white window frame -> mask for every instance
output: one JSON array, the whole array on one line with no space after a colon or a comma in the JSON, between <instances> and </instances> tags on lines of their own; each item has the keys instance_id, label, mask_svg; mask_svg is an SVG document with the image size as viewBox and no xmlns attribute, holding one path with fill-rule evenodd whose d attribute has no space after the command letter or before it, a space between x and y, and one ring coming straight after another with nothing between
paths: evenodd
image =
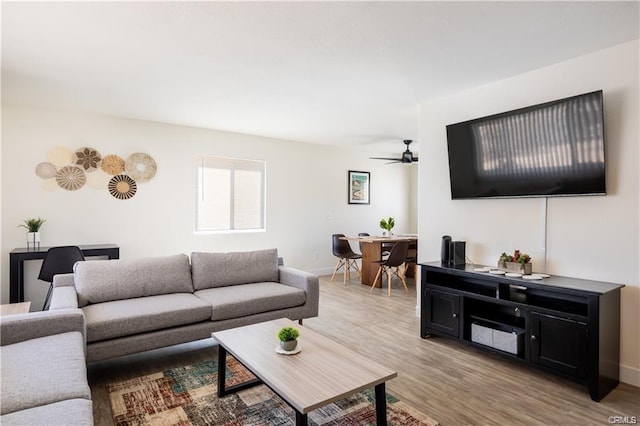
<instances>
[{"instance_id":1,"label":"white window frame","mask_svg":"<svg viewBox=\"0 0 640 426\"><path fill-rule=\"evenodd\" d=\"M266 232L266 162L262 160L246 159L235 158L204 155L196 155L195 160L195 189L196 195L195 204L194 233L199 234L232 233L241 233ZM229 203L229 228L207 228L202 225L199 219L200 211L200 201L212 195L207 193L207 188L202 170L208 168L213 168L223 170L227 170L230 172L229 191L230 196ZM260 218L260 222L259 226L248 228L236 228L235 220L235 198L233 195L235 186L235 171L256 171L260 173Z\"/></svg>"}]
</instances>

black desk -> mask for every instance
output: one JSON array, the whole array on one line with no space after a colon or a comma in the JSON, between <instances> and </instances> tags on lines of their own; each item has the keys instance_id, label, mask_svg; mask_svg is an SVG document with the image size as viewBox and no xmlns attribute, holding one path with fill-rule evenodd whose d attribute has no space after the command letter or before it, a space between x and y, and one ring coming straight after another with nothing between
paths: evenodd
<instances>
[{"instance_id":1,"label":"black desk","mask_svg":"<svg viewBox=\"0 0 640 426\"><path fill-rule=\"evenodd\" d=\"M10 303L24 302L24 261L33 260L44 259L49 247L42 247L37 249L25 248L19 248L13 249L10 253ZM109 259L119 259L119 246L112 244L99 244L97 245L81 245L79 246L85 257L92 256L108 256Z\"/></svg>"}]
</instances>

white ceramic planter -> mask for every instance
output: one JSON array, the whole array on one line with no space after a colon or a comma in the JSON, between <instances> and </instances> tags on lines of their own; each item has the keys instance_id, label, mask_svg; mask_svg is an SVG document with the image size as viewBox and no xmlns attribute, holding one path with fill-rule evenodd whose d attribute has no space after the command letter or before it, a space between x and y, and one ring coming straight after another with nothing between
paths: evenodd
<instances>
[{"instance_id":1,"label":"white ceramic planter","mask_svg":"<svg viewBox=\"0 0 640 426\"><path fill-rule=\"evenodd\" d=\"M498 262L498 269L508 272L516 272L528 275L532 274L532 263L528 263L522 264L515 262Z\"/></svg>"}]
</instances>

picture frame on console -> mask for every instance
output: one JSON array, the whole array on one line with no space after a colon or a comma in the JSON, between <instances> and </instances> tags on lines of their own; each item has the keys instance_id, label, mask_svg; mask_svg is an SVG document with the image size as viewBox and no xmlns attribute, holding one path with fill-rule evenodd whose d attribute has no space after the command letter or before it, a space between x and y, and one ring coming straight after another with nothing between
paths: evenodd
<instances>
[{"instance_id":1,"label":"picture frame on console","mask_svg":"<svg viewBox=\"0 0 640 426\"><path fill-rule=\"evenodd\" d=\"M363 171L350 171L348 173L348 204L363 204L367 205L370 204L370 173Z\"/></svg>"}]
</instances>

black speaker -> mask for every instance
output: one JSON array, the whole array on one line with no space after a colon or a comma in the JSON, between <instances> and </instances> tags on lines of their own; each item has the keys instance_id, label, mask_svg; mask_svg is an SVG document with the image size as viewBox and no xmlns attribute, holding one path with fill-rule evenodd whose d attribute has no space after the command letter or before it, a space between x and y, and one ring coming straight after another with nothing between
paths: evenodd
<instances>
[{"instance_id":1,"label":"black speaker","mask_svg":"<svg viewBox=\"0 0 640 426\"><path fill-rule=\"evenodd\" d=\"M452 260L451 264L454 266L463 265L466 263L466 241L452 241L450 251L450 256Z\"/></svg>"},{"instance_id":2,"label":"black speaker","mask_svg":"<svg viewBox=\"0 0 640 426\"><path fill-rule=\"evenodd\" d=\"M441 250L441 263L447 265L449 265L451 260L450 255L450 251L451 237L447 235L446 235L442 237Z\"/></svg>"}]
</instances>

